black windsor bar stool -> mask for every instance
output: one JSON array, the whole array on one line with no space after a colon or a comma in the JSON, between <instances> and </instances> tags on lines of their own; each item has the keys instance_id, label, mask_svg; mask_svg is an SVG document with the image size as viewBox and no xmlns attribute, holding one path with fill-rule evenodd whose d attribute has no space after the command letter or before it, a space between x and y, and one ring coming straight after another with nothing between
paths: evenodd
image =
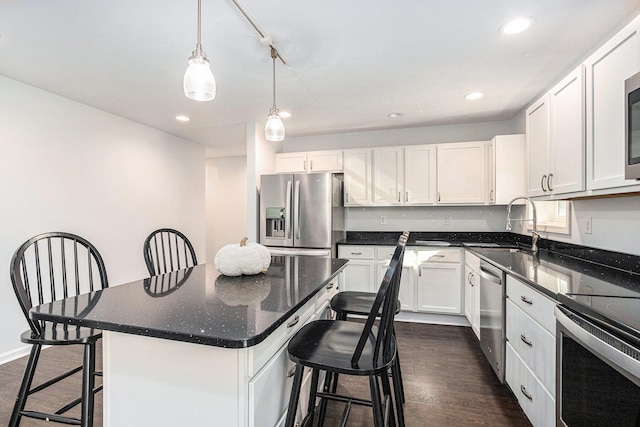
<instances>
[{"instance_id":1,"label":"black windsor bar stool","mask_svg":"<svg viewBox=\"0 0 640 427\"><path fill-rule=\"evenodd\" d=\"M145 262L150 275L153 276L197 265L197 259L196 254L192 245L188 238L181 232L170 228L162 228L152 232L145 240L143 246L143 253Z\"/></svg>"},{"instance_id":2,"label":"black windsor bar stool","mask_svg":"<svg viewBox=\"0 0 640 427\"><path fill-rule=\"evenodd\" d=\"M26 417L88 427L93 425L94 396L103 386L95 387L95 376L102 374L95 371L95 345L102 335L100 330L50 322L33 321L29 316L29 310L36 306L74 296L79 296L77 304L74 308L79 315L91 309L100 297L100 293L95 291L108 287L106 269L102 258L96 248L82 237L62 232L52 232L38 235L28 240L14 253L10 266L10 276L16 296L31 329L21 334L21 341L32 346L19 391L9 424L10 427L18 426L22 417ZM83 365L61 374L35 387L31 387L41 351L43 345L84 345ZM82 370L82 392L80 397L65 405L54 413L48 413L24 409L28 397ZM62 415L81 403L81 419Z\"/></svg>"},{"instance_id":3,"label":"black windsor bar stool","mask_svg":"<svg viewBox=\"0 0 640 427\"><path fill-rule=\"evenodd\" d=\"M396 358L396 343L393 331L393 324L402 268L402 262L407 238L404 234L399 241L368 316L364 324L340 320L318 320L305 325L293 336L288 345L289 358L296 364L294 379L285 426L293 427L305 367L312 368L311 387L309 398L309 411L302 423L303 426L312 425L314 416L316 399L321 398L319 425L323 424L327 400L334 400L346 403L341 426L345 424L352 404L370 406L373 410L374 426L379 427L387 425L397 425L404 427L404 416L399 389L395 387L392 395L389 379L389 370L396 385L398 377ZM324 371L327 376L338 373L347 375L368 376L371 401L349 396L344 396L329 392L325 386L322 392L317 392L320 371ZM378 326L373 325L379 316ZM382 383L382 398L380 391L380 383Z\"/></svg>"},{"instance_id":4,"label":"black windsor bar stool","mask_svg":"<svg viewBox=\"0 0 640 427\"><path fill-rule=\"evenodd\" d=\"M342 291L333 296L330 302L330 307L336 314L336 319L341 320L348 320L348 315L368 316L371 310L376 297L376 292L350 291ZM404 389L402 379L400 360L399 354L396 355L399 374L398 381L398 385L403 403L405 402ZM338 373L325 377L325 387L331 382L334 382L331 389L334 393L337 389L338 377ZM396 314L400 311L401 307L399 299L396 303ZM410 233L406 231L401 234L408 239Z\"/></svg>"}]
</instances>

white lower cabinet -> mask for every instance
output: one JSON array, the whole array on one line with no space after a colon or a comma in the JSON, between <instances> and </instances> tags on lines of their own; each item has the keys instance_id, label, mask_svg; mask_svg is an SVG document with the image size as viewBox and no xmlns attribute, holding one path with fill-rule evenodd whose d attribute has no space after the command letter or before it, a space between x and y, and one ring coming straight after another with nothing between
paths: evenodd
<instances>
[{"instance_id":1,"label":"white lower cabinet","mask_svg":"<svg viewBox=\"0 0 640 427\"><path fill-rule=\"evenodd\" d=\"M507 342L506 349L506 380L513 391L520 405L534 427L550 427L556 425L555 406L555 400L520 357L511 345Z\"/></svg>"},{"instance_id":2,"label":"white lower cabinet","mask_svg":"<svg viewBox=\"0 0 640 427\"><path fill-rule=\"evenodd\" d=\"M353 291L374 292L375 272L375 246L347 245L341 245L338 249L338 258L349 259L349 262L343 271L340 276L341 289L345 291Z\"/></svg>"},{"instance_id":3,"label":"white lower cabinet","mask_svg":"<svg viewBox=\"0 0 640 427\"><path fill-rule=\"evenodd\" d=\"M467 319L471 325L473 331L478 339L480 339L480 281L479 283L480 258L465 250L465 263L464 286L465 291L464 306L464 312Z\"/></svg>"},{"instance_id":4,"label":"white lower cabinet","mask_svg":"<svg viewBox=\"0 0 640 427\"><path fill-rule=\"evenodd\" d=\"M556 341L555 334L555 317L553 313L556 302L531 287L507 275L506 302L506 381L516 396L520 405L534 426L555 426Z\"/></svg>"},{"instance_id":5,"label":"white lower cabinet","mask_svg":"<svg viewBox=\"0 0 640 427\"><path fill-rule=\"evenodd\" d=\"M417 294L417 311L424 312L446 314L459 314L463 313L462 300L462 288L460 254L460 249L447 249L443 250L417 250L417 276L416 280Z\"/></svg>"},{"instance_id":6,"label":"white lower cabinet","mask_svg":"<svg viewBox=\"0 0 640 427\"><path fill-rule=\"evenodd\" d=\"M415 284L414 261L413 250L405 251L405 256L403 262L403 269L401 277L401 281L398 298L401 304L401 310L415 310ZM378 290L396 247L376 247L376 275L374 285L375 290Z\"/></svg>"}]
</instances>

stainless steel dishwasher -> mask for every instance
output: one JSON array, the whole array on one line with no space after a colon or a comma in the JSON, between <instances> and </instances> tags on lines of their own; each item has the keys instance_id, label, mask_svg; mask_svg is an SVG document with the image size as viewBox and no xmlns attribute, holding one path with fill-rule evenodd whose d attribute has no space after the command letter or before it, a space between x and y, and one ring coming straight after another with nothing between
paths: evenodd
<instances>
[{"instance_id":1,"label":"stainless steel dishwasher","mask_svg":"<svg viewBox=\"0 0 640 427\"><path fill-rule=\"evenodd\" d=\"M504 382L505 350L505 304L504 300L505 296L504 288L505 280L505 274L502 270L481 259L480 268L480 342L482 350L489 361L493 369L501 382Z\"/></svg>"}]
</instances>

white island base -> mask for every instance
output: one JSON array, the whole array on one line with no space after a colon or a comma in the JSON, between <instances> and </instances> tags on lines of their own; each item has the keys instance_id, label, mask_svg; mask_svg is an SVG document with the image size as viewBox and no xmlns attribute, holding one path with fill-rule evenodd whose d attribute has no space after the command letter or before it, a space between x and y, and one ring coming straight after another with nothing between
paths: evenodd
<instances>
[{"instance_id":1,"label":"white island base","mask_svg":"<svg viewBox=\"0 0 640 427\"><path fill-rule=\"evenodd\" d=\"M103 331L104 411L104 427L111 427L240 426L257 427L283 426L293 379L294 364L288 359L286 346L292 335L307 322L328 316L328 299L338 290L332 286L316 295L262 342L252 347L238 349L217 347L109 331ZM307 399L303 392L297 413L299 417L306 413ZM309 389L310 374L306 373L303 391Z\"/></svg>"}]
</instances>

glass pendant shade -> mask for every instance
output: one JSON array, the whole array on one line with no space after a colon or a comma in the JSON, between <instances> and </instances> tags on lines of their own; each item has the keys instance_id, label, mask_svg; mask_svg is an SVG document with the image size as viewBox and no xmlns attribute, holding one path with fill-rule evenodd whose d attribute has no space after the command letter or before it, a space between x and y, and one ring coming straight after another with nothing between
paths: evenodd
<instances>
[{"instance_id":1,"label":"glass pendant shade","mask_svg":"<svg viewBox=\"0 0 640 427\"><path fill-rule=\"evenodd\" d=\"M209 101L214 99L216 94L216 83L212 72L210 68L210 64L205 56L195 52L189 59L189 65L184 75L183 86L185 95L189 98L198 101Z\"/></svg>"},{"instance_id":2,"label":"glass pendant shade","mask_svg":"<svg viewBox=\"0 0 640 427\"><path fill-rule=\"evenodd\" d=\"M271 109L267 122L265 126L265 137L267 141L282 141L285 136L285 128L277 109Z\"/></svg>"}]
</instances>

